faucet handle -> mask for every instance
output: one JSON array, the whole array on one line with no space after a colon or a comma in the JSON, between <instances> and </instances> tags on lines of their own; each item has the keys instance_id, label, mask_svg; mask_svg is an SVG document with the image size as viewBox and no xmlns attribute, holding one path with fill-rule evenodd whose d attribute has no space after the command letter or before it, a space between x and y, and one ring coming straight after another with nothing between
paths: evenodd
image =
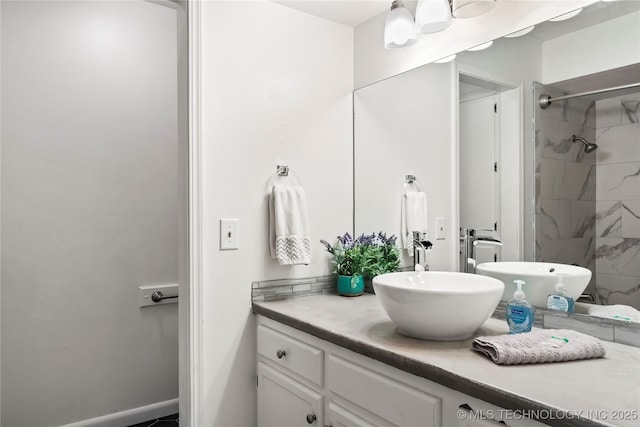
<instances>
[{"instance_id":1,"label":"faucet handle","mask_svg":"<svg viewBox=\"0 0 640 427\"><path fill-rule=\"evenodd\" d=\"M428 240L427 239L427 232L422 232L414 231L413 234L413 244L416 245L416 244L420 246L424 249L427 250L432 248L433 244Z\"/></svg>"},{"instance_id":2,"label":"faucet handle","mask_svg":"<svg viewBox=\"0 0 640 427\"><path fill-rule=\"evenodd\" d=\"M413 236L413 240L415 241L419 241L421 242L427 240L427 232L414 231L412 232Z\"/></svg>"},{"instance_id":3,"label":"faucet handle","mask_svg":"<svg viewBox=\"0 0 640 427\"><path fill-rule=\"evenodd\" d=\"M460 236L463 237L478 237L478 232L482 232L493 233L496 231L493 229L484 229L464 228L459 229L461 230Z\"/></svg>"}]
</instances>

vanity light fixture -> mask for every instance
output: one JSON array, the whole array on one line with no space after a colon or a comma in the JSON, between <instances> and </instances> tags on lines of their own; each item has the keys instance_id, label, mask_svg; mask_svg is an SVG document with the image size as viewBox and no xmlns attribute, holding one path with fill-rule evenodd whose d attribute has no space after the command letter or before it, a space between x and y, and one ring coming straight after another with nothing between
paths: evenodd
<instances>
[{"instance_id":1,"label":"vanity light fixture","mask_svg":"<svg viewBox=\"0 0 640 427\"><path fill-rule=\"evenodd\" d=\"M474 47L467 49L467 51L478 51L486 49L490 47L493 43L493 41L489 41L489 42L484 43Z\"/></svg>"},{"instance_id":2,"label":"vanity light fixture","mask_svg":"<svg viewBox=\"0 0 640 427\"><path fill-rule=\"evenodd\" d=\"M416 11L415 22L416 32L424 34L439 32L448 28L452 22L451 8L448 0L419 0L417 6Z\"/></svg>"},{"instance_id":3,"label":"vanity light fixture","mask_svg":"<svg viewBox=\"0 0 640 427\"><path fill-rule=\"evenodd\" d=\"M417 40L417 34L435 33L446 29L452 24L452 17L461 18L468 18L477 16L487 12L494 6L496 0L418 0L415 21L410 11L404 5L401 0L394 0L385 21L384 40L385 48L400 48L414 44Z\"/></svg>"},{"instance_id":4,"label":"vanity light fixture","mask_svg":"<svg viewBox=\"0 0 640 427\"><path fill-rule=\"evenodd\" d=\"M389 13L386 19L384 34L384 46L388 49L405 47L414 44L417 40L417 35L415 29L415 24L412 14L404 6L401 0L394 0Z\"/></svg>"},{"instance_id":5,"label":"vanity light fixture","mask_svg":"<svg viewBox=\"0 0 640 427\"><path fill-rule=\"evenodd\" d=\"M487 12L494 6L496 0L419 0L416 9L416 14L415 18L416 26L416 32L424 34L433 33L445 30L452 24L452 17L461 18L469 18L477 16Z\"/></svg>"},{"instance_id":6,"label":"vanity light fixture","mask_svg":"<svg viewBox=\"0 0 640 427\"><path fill-rule=\"evenodd\" d=\"M504 36L506 38L514 38L522 36L527 34L532 31L535 27L536 26L531 26L526 28L512 33Z\"/></svg>"},{"instance_id":7,"label":"vanity light fixture","mask_svg":"<svg viewBox=\"0 0 640 427\"><path fill-rule=\"evenodd\" d=\"M452 13L453 17L458 18L469 18L473 17L478 16L487 12L492 9L495 4L495 0L452 0Z\"/></svg>"},{"instance_id":8,"label":"vanity light fixture","mask_svg":"<svg viewBox=\"0 0 640 427\"><path fill-rule=\"evenodd\" d=\"M580 8L570 12L560 15L554 18L549 19L549 21L555 22L567 20L574 17L580 13L580 12L584 9Z\"/></svg>"},{"instance_id":9,"label":"vanity light fixture","mask_svg":"<svg viewBox=\"0 0 640 427\"><path fill-rule=\"evenodd\" d=\"M456 58L456 54L454 54L449 56L448 56L435 61L433 62L438 63L447 63L455 59Z\"/></svg>"}]
</instances>

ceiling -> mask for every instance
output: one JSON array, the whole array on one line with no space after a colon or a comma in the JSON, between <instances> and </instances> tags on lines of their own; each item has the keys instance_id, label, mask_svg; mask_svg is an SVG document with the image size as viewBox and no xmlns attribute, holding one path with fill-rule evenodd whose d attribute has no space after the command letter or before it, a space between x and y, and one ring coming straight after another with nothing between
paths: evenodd
<instances>
[{"instance_id":1,"label":"ceiling","mask_svg":"<svg viewBox=\"0 0 640 427\"><path fill-rule=\"evenodd\" d=\"M272 0L273 2L316 16L320 17L349 26L355 27L381 13L389 10L392 2L391 0ZM409 0L404 3L408 6Z\"/></svg>"}]
</instances>

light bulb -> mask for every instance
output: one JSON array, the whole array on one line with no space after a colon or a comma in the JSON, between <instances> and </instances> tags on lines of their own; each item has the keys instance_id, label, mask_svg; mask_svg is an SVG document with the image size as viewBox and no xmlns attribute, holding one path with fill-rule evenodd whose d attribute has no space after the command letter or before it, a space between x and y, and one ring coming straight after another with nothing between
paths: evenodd
<instances>
[{"instance_id":1,"label":"light bulb","mask_svg":"<svg viewBox=\"0 0 640 427\"><path fill-rule=\"evenodd\" d=\"M490 47L493 43L493 41L489 41L480 45L467 49L469 51L478 51L486 49Z\"/></svg>"},{"instance_id":2,"label":"light bulb","mask_svg":"<svg viewBox=\"0 0 640 427\"><path fill-rule=\"evenodd\" d=\"M452 21L451 11L448 0L419 0L416 10L416 25L416 32L425 34L438 32L446 29L451 25Z\"/></svg>"},{"instance_id":3,"label":"light bulb","mask_svg":"<svg viewBox=\"0 0 640 427\"><path fill-rule=\"evenodd\" d=\"M438 63L446 63L451 61L455 59L456 58L456 54L455 54L448 56L435 61L433 62Z\"/></svg>"},{"instance_id":4,"label":"light bulb","mask_svg":"<svg viewBox=\"0 0 640 427\"><path fill-rule=\"evenodd\" d=\"M386 19L385 25L384 40L385 48L400 48L414 44L417 40L417 36L415 30L415 25L412 14L405 8L400 0L395 0L392 4L391 9Z\"/></svg>"},{"instance_id":5,"label":"light bulb","mask_svg":"<svg viewBox=\"0 0 640 427\"><path fill-rule=\"evenodd\" d=\"M582 8L580 8L575 10L561 15L554 18L548 20L554 22L563 21L574 17L579 14L582 10Z\"/></svg>"},{"instance_id":6,"label":"light bulb","mask_svg":"<svg viewBox=\"0 0 640 427\"><path fill-rule=\"evenodd\" d=\"M527 34L532 31L535 27L536 26L531 26L526 28L512 33L504 36L506 38L513 38L522 36Z\"/></svg>"}]
</instances>

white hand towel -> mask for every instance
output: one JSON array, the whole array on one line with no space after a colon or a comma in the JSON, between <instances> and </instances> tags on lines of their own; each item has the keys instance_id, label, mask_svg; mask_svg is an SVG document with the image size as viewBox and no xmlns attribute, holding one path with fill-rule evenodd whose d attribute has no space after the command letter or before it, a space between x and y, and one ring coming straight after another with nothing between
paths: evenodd
<instances>
[{"instance_id":1,"label":"white hand towel","mask_svg":"<svg viewBox=\"0 0 640 427\"><path fill-rule=\"evenodd\" d=\"M588 310L589 315L599 317L624 321L640 323L640 312L631 306L625 305L611 305L607 306L599 305L593 305Z\"/></svg>"},{"instance_id":2,"label":"white hand towel","mask_svg":"<svg viewBox=\"0 0 640 427\"><path fill-rule=\"evenodd\" d=\"M311 245L307 212L306 199L304 189L298 186L273 186L269 201L269 236L271 257L277 259L280 265L309 264L311 260Z\"/></svg>"},{"instance_id":3,"label":"white hand towel","mask_svg":"<svg viewBox=\"0 0 640 427\"><path fill-rule=\"evenodd\" d=\"M428 223L427 198L425 192L405 192L402 197L401 208L401 229L402 247L409 251L409 255L413 255L413 231L428 232Z\"/></svg>"},{"instance_id":4,"label":"white hand towel","mask_svg":"<svg viewBox=\"0 0 640 427\"><path fill-rule=\"evenodd\" d=\"M554 362L561 362L575 360L605 357L605 348L597 338L572 330L563 330L543 329L527 333L495 336L485 336L475 338L472 343L472 349L490 357L495 363L509 365Z\"/></svg>"}]
</instances>

